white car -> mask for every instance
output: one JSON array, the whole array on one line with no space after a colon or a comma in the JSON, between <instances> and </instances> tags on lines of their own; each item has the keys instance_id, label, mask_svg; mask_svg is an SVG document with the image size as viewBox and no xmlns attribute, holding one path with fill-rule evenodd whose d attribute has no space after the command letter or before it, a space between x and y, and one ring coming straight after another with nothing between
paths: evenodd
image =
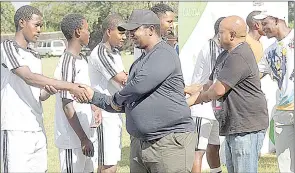
<instances>
[{"instance_id":1,"label":"white car","mask_svg":"<svg viewBox=\"0 0 295 173\"><path fill-rule=\"evenodd\" d=\"M41 40L37 42L37 47L34 49L42 56L48 57L55 56L61 56L66 48L66 45L64 41L62 40Z\"/></svg>"}]
</instances>

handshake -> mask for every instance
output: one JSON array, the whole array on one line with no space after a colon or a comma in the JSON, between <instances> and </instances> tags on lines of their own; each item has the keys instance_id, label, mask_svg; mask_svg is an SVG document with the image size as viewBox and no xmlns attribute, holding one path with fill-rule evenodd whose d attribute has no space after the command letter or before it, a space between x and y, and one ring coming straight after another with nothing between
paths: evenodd
<instances>
[{"instance_id":1,"label":"handshake","mask_svg":"<svg viewBox=\"0 0 295 173\"><path fill-rule=\"evenodd\" d=\"M203 90L203 85L195 84L191 84L193 85L187 86L184 88L184 93L190 95L191 96L200 92Z\"/></svg>"},{"instance_id":2,"label":"handshake","mask_svg":"<svg viewBox=\"0 0 295 173\"><path fill-rule=\"evenodd\" d=\"M77 86L72 90L70 92L72 95L75 101L79 102L80 103L88 103L93 102L94 90L89 86L82 84L77 84ZM122 109L122 107L118 105L114 102L114 96L109 96L109 103L112 108L113 109L117 111L121 111Z\"/></svg>"},{"instance_id":3,"label":"handshake","mask_svg":"<svg viewBox=\"0 0 295 173\"><path fill-rule=\"evenodd\" d=\"M74 100L80 103L89 103L94 104L93 101L94 101L93 97L94 95L94 91L90 86L82 84L72 83L71 87L68 90L72 96ZM102 102L97 104L99 105L103 103L104 103L110 106L113 110L117 111L117 112L122 110L122 106L119 105L115 103L114 98L114 96L107 96L101 93L97 92L98 96L102 98L102 97L104 98L103 100L99 99L96 100ZM55 94L60 91L56 89L52 86L47 85L43 88L48 94L52 95Z\"/></svg>"},{"instance_id":4,"label":"handshake","mask_svg":"<svg viewBox=\"0 0 295 173\"><path fill-rule=\"evenodd\" d=\"M68 90L74 99L80 103L88 103L92 100L94 93L93 89L86 85L81 84L77 84L73 83L69 89L68 87ZM46 93L47 94L52 95L57 93L61 91L59 90L58 90L52 86L46 85L43 89Z\"/></svg>"},{"instance_id":5,"label":"handshake","mask_svg":"<svg viewBox=\"0 0 295 173\"><path fill-rule=\"evenodd\" d=\"M187 100L186 99L188 105L191 106L196 104L203 103L200 101L200 97L199 97L201 92L203 92L203 85L195 84L191 84L193 85L187 86L184 88L184 93L189 95L189 99L188 97Z\"/></svg>"},{"instance_id":6,"label":"handshake","mask_svg":"<svg viewBox=\"0 0 295 173\"><path fill-rule=\"evenodd\" d=\"M71 93L73 97L77 102L82 103L88 103L92 101L94 93L94 90L89 86L82 84L73 84L75 85L70 91L69 89L70 95Z\"/></svg>"}]
</instances>

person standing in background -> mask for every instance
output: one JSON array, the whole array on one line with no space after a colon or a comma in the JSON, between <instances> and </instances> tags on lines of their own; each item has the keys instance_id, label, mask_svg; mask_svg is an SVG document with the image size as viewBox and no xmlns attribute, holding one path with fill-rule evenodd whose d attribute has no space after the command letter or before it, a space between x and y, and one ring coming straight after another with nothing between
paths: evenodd
<instances>
[{"instance_id":1,"label":"person standing in background","mask_svg":"<svg viewBox=\"0 0 295 173\"><path fill-rule=\"evenodd\" d=\"M254 16L254 19L261 20L263 30L268 38L276 38L276 41L269 47L265 50L263 58L258 65L261 73L270 74L277 83L279 95L277 98L277 102L276 109L273 116L275 128L275 143L276 153L278 160L278 164L280 172L295 172L295 133L294 110L294 29L289 28L286 23L284 16L277 16L277 13L270 11L265 12Z\"/></svg>"}]
</instances>

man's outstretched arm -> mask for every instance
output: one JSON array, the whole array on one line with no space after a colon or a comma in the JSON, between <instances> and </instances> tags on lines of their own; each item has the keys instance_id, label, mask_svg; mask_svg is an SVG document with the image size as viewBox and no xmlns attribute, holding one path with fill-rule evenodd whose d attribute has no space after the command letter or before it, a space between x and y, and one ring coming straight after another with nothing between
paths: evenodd
<instances>
[{"instance_id":1,"label":"man's outstretched arm","mask_svg":"<svg viewBox=\"0 0 295 173\"><path fill-rule=\"evenodd\" d=\"M79 86L85 88L90 96L91 99L89 103L94 105L102 109L103 109L108 112L115 113L124 113L125 111L124 107L118 107L113 104L113 98L114 97L103 94L97 91L94 91L93 89L86 85L81 85Z\"/></svg>"}]
</instances>

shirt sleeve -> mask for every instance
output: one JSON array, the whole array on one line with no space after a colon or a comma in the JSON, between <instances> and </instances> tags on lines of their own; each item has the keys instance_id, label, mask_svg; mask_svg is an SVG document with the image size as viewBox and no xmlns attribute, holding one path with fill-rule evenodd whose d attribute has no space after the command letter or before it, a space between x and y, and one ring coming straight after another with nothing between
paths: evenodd
<instances>
[{"instance_id":1,"label":"shirt sleeve","mask_svg":"<svg viewBox=\"0 0 295 173\"><path fill-rule=\"evenodd\" d=\"M167 51L165 51L155 50L148 58L136 75L133 79L131 79L128 83L121 91L116 93L114 97L116 103L120 106L124 105L126 103L130 103L141 98L145 96L145 94L150 92L153 90L169 77L170 73L171 75L175 69L175 65L176 63L174 59L173 54ZM170 61L169 65L166 64Z\"/></svg>"},{"instance_id":2,"label":"shirt sleeve","mask_svg":"<svg viewBox=\"0 0 295 173\"><path fill-rule=\"evenodd\" d=\"M236 53L229 55L226 59L223 65L223 68L219 71L217 79L222 82L228 85L229 87L234 88L235 85L242 81L250 75L251 71L248 64L245 60L240 54Z\"/></svg>"},{"instance_id":3,"label":"shirt sleeve","mask_svg":"<svg viewBox=\"0 0 295 173\"><path fill-rule=\"evenodd\" d=\"M104 47L102 46L98 46L97 54L92 55L95 56L91 58L92 60L92 65L100 71L107 80L109 80L115 76L120 72L122 71L115 63L113 58L111 54L106 51L108 50Z\"/></svg>"},{"instance_id":4,"label":"shirt sleeve","mask_svg":"<svg viewBox=\"0 0 295 173\"><path fill-rule=\"evenodd\" d=\"M22 66L26 66L24 58L19 54L19 51L14 42L7 40L6 40L1 43L1 64L6 67L10 70L12 70Z\"/></svg>"},{"instance_id":5,"label":"shirt sleeve","mask_svg":"<svg viewBox=\"0 0 295 173\"><path fill-rule=\"evenodd\" d=\"M100 93L99 91L95 91L92 99L90 102L90 104L93 104L98 107L105 110L105 111L113 113L125 113L125 109L123 106L122 109L120 111L114 110L111 105L111 102L112 96L109 96L105 94Z\"/></svg>"},{"instance_id":6,"label":"shirt sleeve","mask_svg":"<svg viewBox=\"0 0 295 173\"><path fill-rule=\"evenodd\" d=\"M69 83L74 83L75 79L75 63L74 58L73 58L69 55L64 55L61 66L61 80L64 81L71 82ZM66 99L74 100L69 91L63 90L61 90L60 97Z\"/></svg>"}]
</instances>

